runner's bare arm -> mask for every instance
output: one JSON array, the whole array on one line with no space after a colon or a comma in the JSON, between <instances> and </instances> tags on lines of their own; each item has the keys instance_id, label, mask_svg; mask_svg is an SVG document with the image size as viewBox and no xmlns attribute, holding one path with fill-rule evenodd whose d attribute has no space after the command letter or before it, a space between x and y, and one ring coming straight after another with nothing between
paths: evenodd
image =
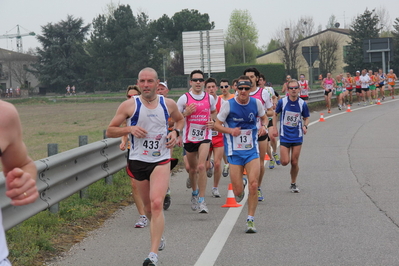
<instances>
[{"instance_id":1,"label":"runner's bare arm","mask_svg":"<svg viewBox=\"0 0 399 266\"><path fill-rule=\"evenodd\" d=\"M121 137L130 133L131 133L136 137L141 138L146 136L147 131L142 128L138 126L132 126L120 127L127 118L133 114L133 110L135 109L135 105L134 101L126 100L118 108L114 117L111 121L106 131L107 137L112 138L116 138Z\"/></svg>"},{"instance_id":2,"label":"runner's bare arm","mask_svg":"<svg viewBox=\"0 0 399 266\"><path fill-rule=\"evenodd\" d=\"M0 109L2 110L2 114L0 118L0 130L2 137L0 144L2 151L1 161L3 166L3 171L6 178L6 195L10 198L13 205L24 205L34 202L39 196L36 185L37 169L32 159L28 156L26 147L22 139L22 130L20 120L17 111L13 105L0 101Z\"/></svg>"}]
</instances>

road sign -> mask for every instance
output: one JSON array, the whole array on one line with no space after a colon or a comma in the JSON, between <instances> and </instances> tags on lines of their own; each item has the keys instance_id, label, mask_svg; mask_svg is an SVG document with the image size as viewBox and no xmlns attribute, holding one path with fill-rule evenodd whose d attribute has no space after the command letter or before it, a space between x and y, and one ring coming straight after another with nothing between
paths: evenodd
<instances>
[{"instance_id":1,"label":"road sign","mask_svg":"<svg viewBox=\"0 0 399 266\"><path fill-rule=\"evenodd\" d=\"M319 46L305 46L303 47L302 48L302 54L310 67L312 67L314 63L318 58L319 54Z\"/></svg>"},{"instance_id":2,"label":"road sign","mask_svg":"<svg viewBox=\"0 0 399 266\"><path fill-rule=\"evenodd\" d=\"M184 32L182 33L183 45L184 73L189 75L194 70L199 69L208 74L208 78L211 73L225 72L225 64L224 39L223 30L208 30L204 31L196 31Z\"/></svg>"},{"instance_id":3,"label":"road sign","mask_svg":"<svg viewBox=\"0 0 399 266\"><path fill-rule=\"evenodd\" d=\"M368 63L377 62L381 62L383 67L383 72L386 73L389 68L390 63L393 59L394 55L393 42L392 38L376 38L372 39L367 39L363 41L363 55L364 57L363 62ZM386 67L387 64L387 69Z\"/></svg>"}]
</instances>

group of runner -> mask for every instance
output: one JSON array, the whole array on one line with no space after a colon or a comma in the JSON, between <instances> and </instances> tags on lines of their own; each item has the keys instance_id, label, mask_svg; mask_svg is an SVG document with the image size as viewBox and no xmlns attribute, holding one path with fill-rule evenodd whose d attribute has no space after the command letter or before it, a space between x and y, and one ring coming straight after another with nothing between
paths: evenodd
<instances>
[{"instance_id":1,"label":"group of runner","mask_svg":"<svg viewBox=\"0 0 399 266\"><path fill-rule=\"evenodd\" d=\"M9 98L17 97L21 97L21 90L19 86L17 86L16 89L10 88L4 90L4 92L0 87L0 97Z\"/></svg>"},{"instance_id":2,"label":"group of runner","mask_svg":"<svg viewBox=\"0 0 399 266\"><path fill-rule=\"evenodd\" d=\"M122 137L121 149L125 149L129 138L130 144L128 156L127 170L132 179L132 192L140 197L139 202L142 206L140 219L135 227L144 227L150 224L151 244L150 253L142 265L157 265L159 251L164 249L166 242L163 233L165 224L163 210L165 206L165 199L170 196L169 187L170 171L175 164L170 151L176 144L184 147L186 167L189 177L187 184L191 189L191 209L200 213L209 213L205 200L207 173L213 171L214 181L211 193L213 197L220 197L218 185L222 172L226 177L229 173L237 203L244 198L245 185L249 187L248 204L248 215L246 221L246 233L256 233L254 218L258 201L264 200L261 188L262 178L264 174L264 159L266 153L270 154L271 162L281 163L277 151L277 114L280 114L280 153L282 166L291 163L291 192L300 192L296 182L298 171L298 159L303 138L307 131L309 112L305 101L299 98L300 83L294 79L287 83L288 96L278 101L278 95L256 68L245 69L242 76L231 83L235 93L231 93L228 79L223 79L218 82L212 78L204 79L203 71L195 70L190 75L190 89L178 99L177 103L167 97L167 83L160 83L155 69L146 68L139 72L136 93L128 88L127 99L119 107L107 130L107 137ZM222 94L217 96L217 88L221 88ZM222 159L225 164L222 168Z\"/></svg>"},{"instance_id":3,"label":"group of runner","mask_svg":"<svg viewBox=\"0 0 399 266\"><path fill-rule=\"evenodd\" d=\"M377 71L364 69L361 71L357 70L353 78L350 73L340 74L333 78L330 73L327 73L327 77L323 79L321 84L324 91L324 95L328 112L331 113L331 98L334 93L337 96L338 108L340 110L348 105L352 105L353 101L353 91L355 91L357 99L358 105L360 105L362 101L363 105L377 103L380 99L382 102L385 98L385 89L386 85L390 93L390 97L394 98L394 90L395 82L398 78L392 69L386 75L381 68Z\"/></svg>"}]
</instances>

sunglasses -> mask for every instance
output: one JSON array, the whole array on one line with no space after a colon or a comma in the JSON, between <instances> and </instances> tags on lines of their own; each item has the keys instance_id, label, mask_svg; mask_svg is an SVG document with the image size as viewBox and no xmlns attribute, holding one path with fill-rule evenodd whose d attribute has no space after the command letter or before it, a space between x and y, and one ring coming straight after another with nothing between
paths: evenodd
<instances>
[{"instance_id":1,"label":"sunglasses","mask_svg":"<svg viewBox=\"0 0 399 266\"><path fill-rule=\"evenodd\" d=\"M252 88L248 87L237 87L237 89L241 91L241 90L245 90L248 91Z\"/></svg>"},{"instance_id":2,"label":"sunglasses","mask_svg":"<svg viewBox=\"0 0 399 266\"><path fill-rule=\"evenodd\" d=\"M127 95L125 96L129 99L133 97L133 95Z\"/></svg>"},{"instance_id":3,"label":"sunglasses","mask_svg":"<svg viewBox=\"0 0 399 266\"><path fill-rule=\"evenodd\" d=\"M289 87L289 89L299 89L299 87Z\"/></svg>"},{"instance_id":4,"label":"sunglasses","mask_svg":"<svg viewBox=\"0 0 399 266\"><path fill-rule=\"evenodd\" d=\"M196 82L204 82L204 79L202 78L194 78L192 79L191 80L191 81Z\"/></svg>"},{"instance_id":5,"label":"sunglasses","mask_svg":"<svg viewBox=\"0 0 399 266\"><path fill-rule=\"evenodd\" d=\"M228 86L230 85L223 85L225 86L220 86L221 89L226 88L230 87Z\"/></svg>"}]
</instances>

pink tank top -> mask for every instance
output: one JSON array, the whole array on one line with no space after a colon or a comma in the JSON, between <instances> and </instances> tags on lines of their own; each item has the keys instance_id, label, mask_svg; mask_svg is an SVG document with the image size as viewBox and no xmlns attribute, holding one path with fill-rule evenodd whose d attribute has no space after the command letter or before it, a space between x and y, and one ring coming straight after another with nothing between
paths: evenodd
<instances>
[{"instance_id":1,"label":"pink tank top","mask_svg":"<svg viewBox=\"0 0 399 266\"><path fill-rule=\"evenodd\" d=\"M264 106L265 102L265 101L262 96L263 90L264 89L259 87L256 92L252 95L250 95L250 97L260 100L263 106ZM257 127L259 130L261 126L262 126L260 117L257 117Z\"/></svg>"},{"instance_id":2,"label":"pink tank top","mask_svg":"<svg viewBox=\"0 0 399 266\"><path fill-rule=\"evenodd\" d=\"M324 85L326 90L332 90L333 88L333 81L335 80L331 79L327 79L327 77L324 81Z\"/></svg>"},{"instance_id":3,"label":"pink tank top","mask_svg":"<svg viewBox=\"0 0 399 266\"><path fill-rule=\"evenodd\" d=\"M207 128L206 124L210 119L211 110L210 95L205 92L204 97L200 100L196 100L189 94L191 93L186 93L187 101L187 106L193 103L196 105L196 110L190 115L186 117L185 125L184 129L185 129L183 136L183 143L191 142L196 143L200 142L206 139L211 140L212 138L212 130Z\"/></svg>"}]
</instances>

